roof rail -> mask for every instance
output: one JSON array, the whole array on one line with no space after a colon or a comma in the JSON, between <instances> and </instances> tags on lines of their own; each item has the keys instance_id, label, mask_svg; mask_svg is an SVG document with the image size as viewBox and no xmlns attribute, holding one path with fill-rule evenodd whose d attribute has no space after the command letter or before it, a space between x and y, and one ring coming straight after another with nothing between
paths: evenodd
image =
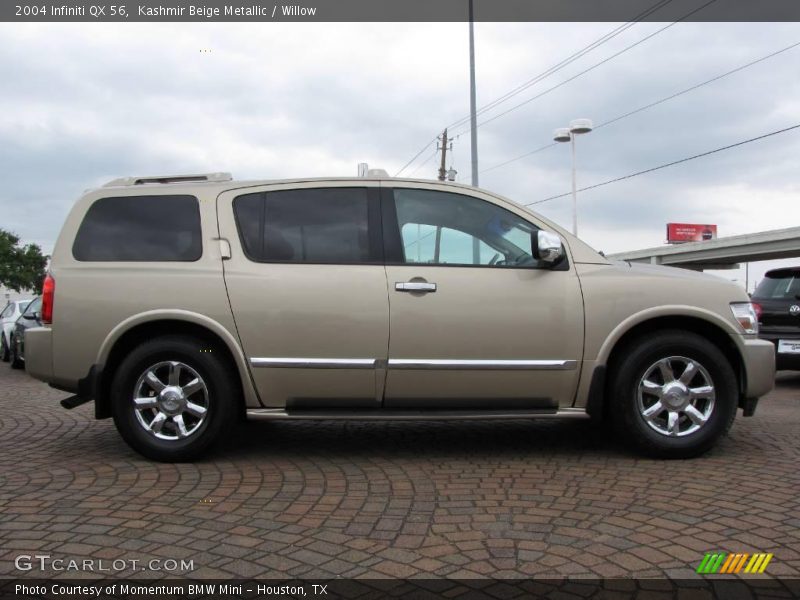
<instances>
[{"instance_id":1,"label":"roof rail","mask_svg":"<svg viewBox=\"0 0 800 600\"><path fill-rule=\"evenodd\" d=\"M105 184L103 187L134 186L134 185L155 184L188 183L217 182L232 181L232 174L224 172L215 172L217 173L173 175L161 176L126 177L115 179Z\"/></svg>"}]
</instances>

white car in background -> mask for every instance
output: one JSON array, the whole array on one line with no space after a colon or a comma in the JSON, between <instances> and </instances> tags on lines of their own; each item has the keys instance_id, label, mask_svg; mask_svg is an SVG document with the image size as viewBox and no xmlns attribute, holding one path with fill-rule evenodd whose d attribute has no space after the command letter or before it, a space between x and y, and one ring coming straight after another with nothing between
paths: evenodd
<instances>
[{"instance_id":1,"label":"white car in background","mask_svg":"<svg viewBox=\"0 0 800 600\"><path fill-rule=\"evenodd\" d=\"M28 298L9 301L6 306L0 314L1 338L0 359L4 362L8 362L10 358L10 337L16 321L25 310L32 299Z\"/></svg>"}]
</instances>

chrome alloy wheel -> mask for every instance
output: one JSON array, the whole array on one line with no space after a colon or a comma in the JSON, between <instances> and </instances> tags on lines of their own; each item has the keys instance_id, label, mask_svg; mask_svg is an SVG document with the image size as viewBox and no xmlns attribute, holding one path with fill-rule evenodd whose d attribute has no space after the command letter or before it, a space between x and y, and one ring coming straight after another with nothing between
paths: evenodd
<instances>
[{"instance_id":1,"label":"chrome alloy wheel","mask_svg":"<svg viewBox=\"0 0 800 600\"><path fill-rule=\"evenodd\" d=\"M713 412L715 401L715 389L711 377L706 369L697 361L682 356L670 356L654 363L645 372L638 385L638 406L641 416L652 429L665 436L676 437L686 436L695 432L705 425Z\"/></svg>"},{"instance_id":2,"label":"chrome alloy wheel","mask_svg":"<svg viewBox=\"0 0 800 600\"><path fill-rule=\"evenodd\" d=\"M188 438L199 430L205 421L209 406L209 395L207 386L200 375L191 367L178 361L164 361L151 366L139 377L134 389L133 403L137 420L147 433L161 440L175 440Z\"/></svg>"}]
</instances>

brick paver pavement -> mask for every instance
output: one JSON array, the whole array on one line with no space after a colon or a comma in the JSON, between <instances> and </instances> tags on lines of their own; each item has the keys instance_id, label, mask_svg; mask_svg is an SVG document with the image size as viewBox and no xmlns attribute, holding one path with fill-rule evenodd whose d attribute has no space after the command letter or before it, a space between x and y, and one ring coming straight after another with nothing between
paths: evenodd
<instances>
[{"instance_id":1,"label":"brick paver pavement","mask_svg":"<svg viewBox=\"0 0 800 600\"><path fill-rule=\"evenodd\" d=\"M111 421L93 421L91 404L66 412L56 402L67 396L0 364L0 576L23 576L13 565L19 554L50 554L53 558L114 560L193 559L196 577L395 577L426 576L466 577L625 576L690 576L706 551L775 553L767 572L774 576L800 576L800 473L800 374L781 373L775 392L763 400L754 419L738 418L729 437L707 456L687 461L659 461L639 457L585 422L512 422L360 423L265 422L244 424L234 439L201 463L174 465L150 463L129 450L118 436Z\"/></svg>"}]
</instances>

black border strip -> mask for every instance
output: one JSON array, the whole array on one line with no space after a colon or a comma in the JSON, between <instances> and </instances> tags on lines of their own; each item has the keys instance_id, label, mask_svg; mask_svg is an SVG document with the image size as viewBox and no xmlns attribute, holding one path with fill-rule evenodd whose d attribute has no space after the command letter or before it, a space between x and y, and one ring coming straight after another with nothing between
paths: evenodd
<instances>
[{"instance_id":1,"label":"black border strip","mask_svg":"<svg viewBox=\"0 0 800 600\"><path fill-rule=\"evenodd\" d=\"M7 0L0 3L0 21L21 22L253 22L291 21L302 22L466 22L469 18L469 0L280 0L115 0ZM647 10L662 3L653 0L474 0L474 20L478 22L630 22L646 12L639 20L647 22L695 21L699 22L800 22L800 2L791 0L670 0L651 12Z\"/></svg>"}]
</instances>

